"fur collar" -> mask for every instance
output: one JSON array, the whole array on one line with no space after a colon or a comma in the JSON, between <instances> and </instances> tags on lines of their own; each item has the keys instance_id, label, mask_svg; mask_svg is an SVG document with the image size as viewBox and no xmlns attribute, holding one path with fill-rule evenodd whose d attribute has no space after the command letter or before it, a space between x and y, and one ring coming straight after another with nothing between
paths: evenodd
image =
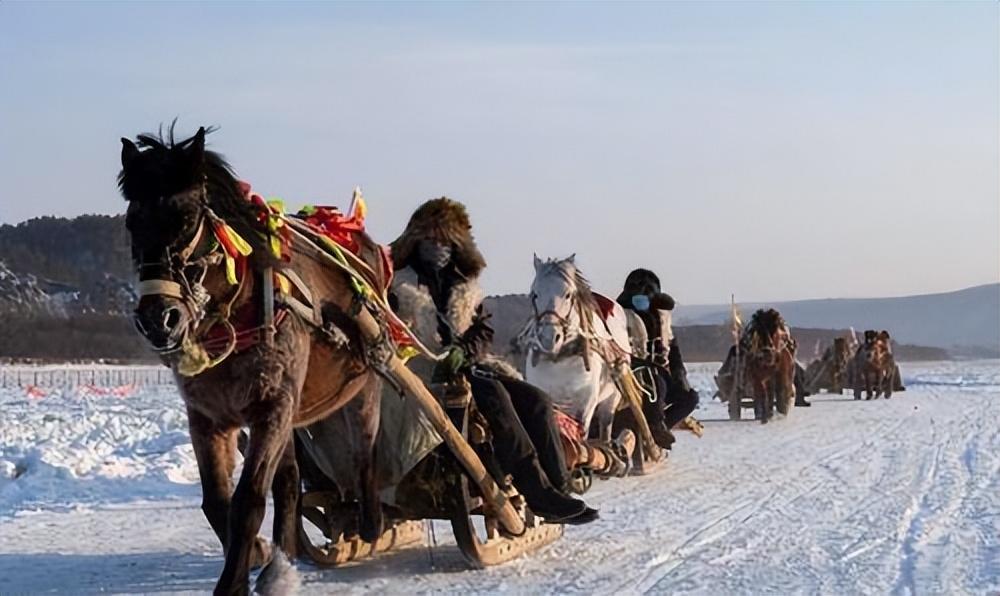
<instances>
[{"instance_id":1,"label":"fur collar","mask_svg":"<svg viewBox=\"0 0 1000 596\"><path fill-rule=\"evenodd\" d=\"M439 350L443 348L437 329L438 320L435 305L427 287L419 284L416 272L410 266L396 271L394 276L391 289L398 301L397 314L408 323L423 343L433 350ZM452 291L444 316L457 333L461 335L471 325L477 306L482 302L484 295L477 278L471 278L464 282L457 284Z\"/></svg>"},{"instance_id":2,"label":"fur collar","mask_svg":"<svg viewBox=\"0 0 1000 596\"><path fill-rule=\"evenodd\" d=\"M408 267L397 271L393 279L391 291L395 294L397 301L397 313L411 328L422 342L434 351L441 351L443 347L437 329L438 324L436 307L426 286L420 285L415 271ZM446 319L459 335L470 327L477 308L485 297L476 277L454 286L445 315ZM523 379L515 367L498 356L490 354L476 365L491 372L518 379Z\"/></svg>"}]
</instances>

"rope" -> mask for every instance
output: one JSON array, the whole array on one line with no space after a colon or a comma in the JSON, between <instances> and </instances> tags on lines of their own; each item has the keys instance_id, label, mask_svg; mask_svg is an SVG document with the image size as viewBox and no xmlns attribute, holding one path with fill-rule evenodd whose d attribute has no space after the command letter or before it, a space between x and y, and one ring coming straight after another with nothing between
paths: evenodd
<instances>
[{"instance_id":1,"label":"rope","mask_svg":"<svg viewBox=\"0 0 1000 596\"><path fill-rule=\"evenodd\" d=\"M339 259L319 246L314 240L299 230L304 224L282 217L289 223L289 231L297 238L303 242L324 260L331 263L346 274L363 288L365 298L377 308L378 312L405 331L408 337L423 355L435 361L443 360L448 353L435 353L422 343L413 331L392 311L382 293L375 290L364 276L358 272L355 266L359 264L375 278L374 272L355 255L349 251L339 251ZM305 228L312 234L312 229Z\"/></svg>"}]
</instances>

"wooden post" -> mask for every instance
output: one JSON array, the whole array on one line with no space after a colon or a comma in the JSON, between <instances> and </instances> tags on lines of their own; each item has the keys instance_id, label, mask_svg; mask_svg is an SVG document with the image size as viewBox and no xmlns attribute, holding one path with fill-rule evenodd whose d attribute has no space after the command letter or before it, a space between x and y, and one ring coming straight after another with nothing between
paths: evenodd
<instances>
[{"instance_id":1,"label":"wooden post","mask_svg":"<svg viewBox=\"0 0 1000 596\"><path fill-rule=\"evenodd\" d=\"M419 377L407 368L393 353L386 365L389 374L416 402L473 481L479 488L488 509L496 515L498 520L507 532L515 536L523 534L525 530L525 523L507 497L489 474L476 454L452 422L436 399L425 386ZM381 341L381 328L370 313L362 308L356 319L363 336L367 341Z\"/></svg>"}]
</instances>

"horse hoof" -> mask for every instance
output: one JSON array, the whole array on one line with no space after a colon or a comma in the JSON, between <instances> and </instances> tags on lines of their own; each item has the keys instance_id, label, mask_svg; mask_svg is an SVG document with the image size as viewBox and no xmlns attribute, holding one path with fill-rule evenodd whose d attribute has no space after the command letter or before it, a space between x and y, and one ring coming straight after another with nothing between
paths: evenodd
<instances>
[{"instance_id":1,"label":"horse hoof","mask_svg":"<svg viewBox=\"0 0 1000 596\"><path fill-rule=\"evenodd\" d=\"M258 594L273 596L284 596L297 593L301 582L297 570L289 561L282 551L278 550L270 562L261 573L256 582L254 592Z\"/></svg>"},{"instance_id":2,"label":"horse hoof","mask_svg":"<svg viewBox=\"0 0 1000 596\"><path fill-rule=\"evenodd\" d=\"M272 559L273 551L271 543L258 535L255 541L251 555L250 563L251 569L257 569L268 565Z\"/></svg>"}]
</instances>

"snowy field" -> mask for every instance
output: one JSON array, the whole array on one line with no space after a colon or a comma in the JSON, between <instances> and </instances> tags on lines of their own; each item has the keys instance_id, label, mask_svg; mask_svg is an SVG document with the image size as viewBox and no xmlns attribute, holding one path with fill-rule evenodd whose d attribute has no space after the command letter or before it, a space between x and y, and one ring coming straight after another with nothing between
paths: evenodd
<instances>
[{"instance_id":1,"label":"snowy field","mask_svg":"<svg viewBox=\"0 0 1000 596\"><path fill-rule=\"evenodd\" d=\"M303 593L550 593L991 594L1000 593L1000 361L907 364L902 367L908 391L888 401L854 402L848 395L813 397L814 404L770 425L727 421L723 405L711 401L711 374L718 365L693 365L691 376L701 391L705 438L682 434L669 463L652 476L597 483L585 499L601 510L600 522L567 529L564 539L540 552L498 568L471 572L464 567L446 526L438 523L426 543L330 572L299 563ZM113 389L92 387L52 390L0 389L0 593L146 593L210 591L222 566L221 550L200 511L196 466L187 439L185 415L171 387Z\"/></svg>"}]
</instances>

